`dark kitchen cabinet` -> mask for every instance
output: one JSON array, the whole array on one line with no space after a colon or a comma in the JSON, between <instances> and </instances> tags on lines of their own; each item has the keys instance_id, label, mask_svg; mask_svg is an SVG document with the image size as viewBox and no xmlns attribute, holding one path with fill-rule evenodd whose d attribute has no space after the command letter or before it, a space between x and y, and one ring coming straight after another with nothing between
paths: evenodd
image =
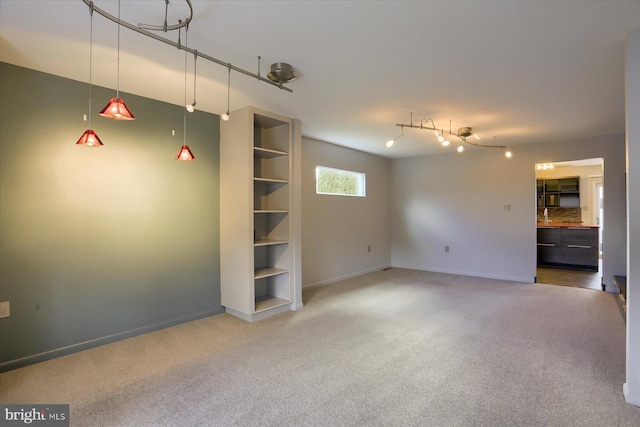
<instances>
[{"instance_id":1,"label":"dark kitchen cabinet","mask_svg":"<svg viewBox=\"0 0 640 427\"><path fill-rule=\"evenodd\" d=\"M598 260L599 256L598 247L598 228L592 227L546 227L540 226L537 230L537 244L538 266L552 266L593 270L598 272Z\"/></svg>"},{"instance_id":2,"label":"dark kitchen cabinet","mask_svg":"<svg viewBox=\"0 0 640 427\"><path fill-rule=\"evenodd\" d=\"M536 183L537 193L538 207L580 207L579 188L579 177L566 177L568 178L544 179L538 179Z\"/></svg>"},{"instance_id":3,"label":"dark kitchen cabinet","mask_svg":"<svg viewBox=\"0 0 640 427\"><path fill-rule=\"evenodd\" d=\"M538 227L537 232L537 253L538 265L543 265L561 263L562 261L560 252L561 238L561 227Z\"/></svg>"}]
</instances>

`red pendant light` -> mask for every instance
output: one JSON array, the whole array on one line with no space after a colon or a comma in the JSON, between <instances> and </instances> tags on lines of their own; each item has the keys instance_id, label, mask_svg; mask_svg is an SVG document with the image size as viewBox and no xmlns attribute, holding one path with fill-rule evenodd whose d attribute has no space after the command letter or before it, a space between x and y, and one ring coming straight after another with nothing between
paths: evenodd
<instances>
[{"instance_id":1,"label":"red pendant light","mask_svg":"<svg viewBox=\"0 0 640 427\"><path fill-rule=\"evenodd\" d=\"M111 118L117 120L135 120L135 118L130 111L124 102L121 98L116 97L111 99L109 103L101 110L99 114L104 117Z\"/></svg>"},{"instance_id":2,"label":"red pendant light","mask_svg":"<svg viewBox=\"0 0 640 427\"><path fill-rule=\"evenodd\" d=\"M98 147L103 145L103 144L98 136L94 130L88 129L83 134L80 138L76 143L77 145L93 147Z\"/></svg>"},{"instance_id":3,"label":"red pendant light","mask_svg":"<svg viewBox=\"0 0 640 427\"><path fill-rule=\"evenodd\" d=\"M179 151L177 157L176 155L176 160L192 161L196 159L187 145L183 145Z\"/></svg>"},{"instance_id":4,"label":"red pendant light","mask_svg":"<svg viewBox=\"0 0 640 427\"><path fill-rule=\"evenodd\" d=\"M90 13L90 65L89 92L89 129L87 129L76 143L78 145L92 147L98 147L104 145L101 141L96 132L91 129L91 122L92 100L92 26L93 6L92 2L89 9Z\"/></svg>"},{"instance_id":5,"label":"red pendant light","mask_svg":"<svg viewBox=\"0 0 640 427\"><path fill-rule=\"evenodd\" d=\"M187 126L187 108L183 112L183 121L184 125L183 134L183 144L177 155L175 159L185 161L191 161L195 160L195 157L189 148L186 142ZM187 51L185 48L185 73L184 88L185 86L184 95L184 100L186 105L187 93ZM185 47L189 46L188 45L188 25L185 29ZM194 96L194 101L193 105L195 105L195 94Z\"/></svg>"},{"instance_id":6,"label":"red pendant light","mask_svg":"<svg viewBox=\"0 0 640 427\"><path fill-rule=\"evenodd\" d=\"M99 114L104 117L111 118L117 120L135 120L135 118L124 102L124 100L119 97L119 71L120 49L120 0L118 0L118 25L117 60L117 84L116 97L112 98L106 106L101 110Z\"/></svg>"}]
</instances>

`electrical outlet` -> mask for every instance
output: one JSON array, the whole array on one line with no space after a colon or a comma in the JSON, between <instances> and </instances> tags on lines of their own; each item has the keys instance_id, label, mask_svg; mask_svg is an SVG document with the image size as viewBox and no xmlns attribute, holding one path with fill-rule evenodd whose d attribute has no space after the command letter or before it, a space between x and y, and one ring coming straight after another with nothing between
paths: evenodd
<instances>
[{"instance_id":1,"label":"electrical outlet","mask_svg":"<svg viewBox=\"0 0 640 427\"><path fill-rule=\"evenodd\" d=\"M447 244L444 249L445 253L449 253L450 252L450 248Z\"/></svg>"},{"instance_id":2,"label":"electrical outlet","mask_svg":"<svg viewBox=\"0 0 640 427\"><path fill-rule=\"evenodd\" d=\"M368 248L368 252L371 252L371 247L369 244Z\"/></svg>"},{"instance_id":3,"label":"electrical outlet","mask_svg":"<svg viewBox=\"0 0 640 427\"><path fill-rule=\"evenodd\" d=\"M10 302L8 301L3 301L5 302L0 302L0 318L6 318L10 317Z\"/></svg>"}]
</instances>

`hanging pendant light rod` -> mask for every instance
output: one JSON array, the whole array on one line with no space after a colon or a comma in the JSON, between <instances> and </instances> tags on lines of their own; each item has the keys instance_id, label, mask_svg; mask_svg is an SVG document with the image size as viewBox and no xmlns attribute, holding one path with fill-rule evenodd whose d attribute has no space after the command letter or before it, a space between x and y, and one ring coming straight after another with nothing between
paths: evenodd
<instances>
[{"instance_id":1,"label":"hanging pendant light rod","mask_svg":"<svg viewBox=\"0 0 640 427\"><path fill-rule=\"evenodd\" d=\"M292 93L293 90L282 85L282 83L272 81L259 75L235 66L230 63L225 62L202 52L188 47L150 32L123 20L117 18L105 11L93 5L93 10L113 22L134 31L179 49L184 50L199 57L228 68L239 73L255 78L260 81L271 85L288 92ZM167 26L167 30L172 30L182 28L190 23L191 16L179 24ZM92 0L82 0L87 6L91 7ZM159 26L158 30L164 30L164 26ZM191 2L187 1L190 7L192 13ZM145 25L149 29L151 26Z\"/></svg>"}]
</instances>

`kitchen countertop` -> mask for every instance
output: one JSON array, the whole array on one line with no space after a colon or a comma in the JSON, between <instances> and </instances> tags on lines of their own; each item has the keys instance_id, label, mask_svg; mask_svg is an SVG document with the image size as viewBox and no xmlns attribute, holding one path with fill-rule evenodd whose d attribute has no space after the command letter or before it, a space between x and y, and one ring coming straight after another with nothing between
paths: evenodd
<instances>
[{"instance_id":1,"label":"kitchen countertop","mask_svg":"<svg viewBox=\"0 0 640 427\"><path fill-rule=\"evenodd\" d=\"M542 222L537 222L537 227L572 227L593 228L599 228L599 226L597 225L586 225L581 223L559 222L555 222L549 221L546 225Z\"/></svg>"}]
</instances>

